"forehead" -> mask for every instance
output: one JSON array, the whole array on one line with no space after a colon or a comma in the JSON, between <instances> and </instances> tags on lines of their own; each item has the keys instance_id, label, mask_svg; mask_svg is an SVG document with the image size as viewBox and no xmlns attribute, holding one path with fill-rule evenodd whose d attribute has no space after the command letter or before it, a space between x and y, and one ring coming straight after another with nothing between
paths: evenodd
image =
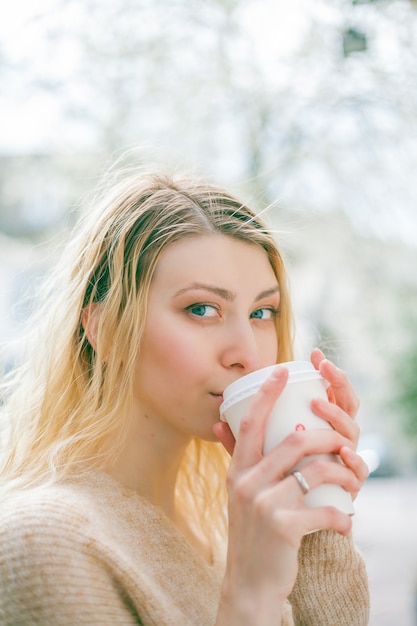
<instances>
[{"instance_id":1,"label":"forehead","mask_svg":"<svg viewBox=\"0 0 417 626\"><path fill-rule=\"evenodd\" d=\"M209 281L231 283L227 287L238 286L243 281L261 281L270 284L278 283L266 252L257 245L219 234L214 234L186 238L169 244L160 255L153 279L153 284L172 283L199 280L203 278Z\"/></svg>"}]
</instances>

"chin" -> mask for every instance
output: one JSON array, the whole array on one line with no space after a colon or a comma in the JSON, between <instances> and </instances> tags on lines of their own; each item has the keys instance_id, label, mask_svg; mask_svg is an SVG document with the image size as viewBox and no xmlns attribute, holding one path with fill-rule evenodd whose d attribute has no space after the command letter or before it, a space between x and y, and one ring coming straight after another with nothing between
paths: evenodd
<instances>
[{"instance_id":1,"label":"chin","mask_svg":"<svg viewBox=\"0 0 417 626\"><path fill-rule=\"evenodd\" d=\"M197 433L194 436L195 438L200 440L203 441L216 443L220 443L218 439L211 429L210 431Z\"/></svg>"}]
</instances>

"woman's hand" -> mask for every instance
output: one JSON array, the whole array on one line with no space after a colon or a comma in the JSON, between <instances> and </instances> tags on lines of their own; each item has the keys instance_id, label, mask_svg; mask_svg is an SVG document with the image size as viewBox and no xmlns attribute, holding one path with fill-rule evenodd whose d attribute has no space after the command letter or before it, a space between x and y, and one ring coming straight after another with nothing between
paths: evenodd
<instances>
[{"instance_id":1,"label":"woman's hand","mask_svg":"<svg viewBox=\"0 0 417 626\"><path fill-rule=\"evenodd\" d=\"M364 461L357 455L352 453L352 450L356 450L360 434L360 430L356 422L354 421L359 407L359 400L349 380L344 372L327 359L319 349L312 351L311 359L314 366L329 383L327 391L329 402L316 398L312 402L312 409L315 414L329 422L333 428L350 441L349 446L341 449L339 453L342 460L355 474L360 482L361 487L369 474L368 468ZM355 490L353 497L358 494Z\"/></svg>"},{"instance_id":2,"label":"woman's hand","mask_svg":"<svg viewBox=\"0 0 417 626\"><path fill-rule=\"evenodd\" d=\"M235 443L227 425L222 423L216 424L215 433L233 455L228 477L229 509L229 535L227 565L217 623L244 624L248 623L277 624L280 608L292 589L297 575L299 545L304 534L317 529L332 529L345 536L351 530L351 518L332 507L306 508L303 502L303 494L297 481L289 472L305 456L331 453L343 455L344 465L322 460L315 460L304 466L302 472L311 488L324 483L336 483L352 493L359 490L361 483L358 477L360 461L353 449L354 431L345 423L350 417L337 413L341 408L334 406L333 422L340 422L339 427L332 430L315 430L294 432L267 454L263 454L265 425L273 406L286 384L289 374L285 367L279 365L257 393L241 423L239 435Z\"/></svg>"}]
</instances>

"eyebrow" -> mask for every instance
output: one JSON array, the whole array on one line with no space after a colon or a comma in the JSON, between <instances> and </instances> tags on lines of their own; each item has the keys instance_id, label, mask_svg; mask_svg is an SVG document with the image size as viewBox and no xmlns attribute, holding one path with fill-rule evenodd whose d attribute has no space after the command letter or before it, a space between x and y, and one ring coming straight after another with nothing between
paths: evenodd
<instances>
[{"instance_id":1,"label":"eyebrow","mask_svg":"<svg viewBox=\"0 0 417 626\"><path fill-rule=\"evenodd\" d=\"M191 290L199 289L207 291L215 294L219 296L225 300L231 302L235 299L236 295L235 293L229 290L205 283L194 282L186 287L181 289L174 294L174 297L177 297ZM255 301L260 300L275 294L279 293L279 286L277 285L269 289L263 291L259 293L255 299Z\"/></svg>"}]
</instances>

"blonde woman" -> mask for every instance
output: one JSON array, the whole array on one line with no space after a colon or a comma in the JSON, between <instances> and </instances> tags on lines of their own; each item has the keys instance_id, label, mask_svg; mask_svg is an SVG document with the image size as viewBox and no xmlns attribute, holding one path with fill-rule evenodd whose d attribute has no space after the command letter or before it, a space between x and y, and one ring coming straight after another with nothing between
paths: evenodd
<instances>
[{"instance_id":1,"label":"blonde woman","mask_svg":"<svg viewBox=\"0 0 417 626\"><path fill-rule=\"evenodd\" d=\"M315 366L329 382L329 402L314 401L312 409L334 427L328 431L295 433L265 456L261 453L265 419L287 381L287 369L278 365L253 402L236 441L227 426L218 420L224 387L251 370L292 359L291 312L284 266L272 234L255 214L226 191L198 181L153 174L131 176L120 182L85 216L46 289L25 363L5 385L2 412L3 435L0 482L0 624L32 626L115 625L174 626L365 625L369 619L366 568L352 541L350 517L333 508L305 509L300 485L288 472L304 455L338 452L344 463L310 463L302 471L311 488L324 482L337 483L353 494L358 491L368 472L355 450L359 432L354 420L358 402L347 377L317 350L311 355Z\"/></svg>"}]
</instances>

